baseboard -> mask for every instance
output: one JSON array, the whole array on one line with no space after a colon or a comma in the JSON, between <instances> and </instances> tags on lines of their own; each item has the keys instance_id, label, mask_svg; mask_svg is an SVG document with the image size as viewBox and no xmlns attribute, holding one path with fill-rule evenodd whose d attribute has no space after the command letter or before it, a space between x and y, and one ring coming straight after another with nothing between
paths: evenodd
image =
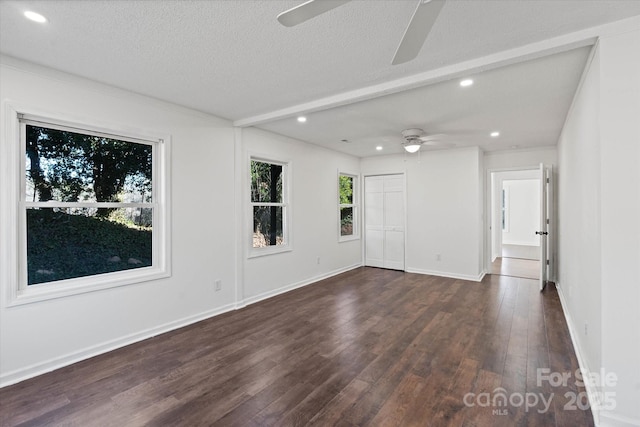
<instances>
[{"instance_id":1,"label":"baseboard","mask_svg":"<svg viewBox=\"0 0 640 427\"><path fill-rule=\"evenodd\" d=\"M503 239L502 244L505 245L524 246L535 247L539 247L539 244L533 243L529 241L515 241L505 242Z\"/></svg>"},{"instance_id":2,"label":"baseboard","mask_svg":"<svg viewBox=\"0 0 640 427\"><path fill-rule=\"evenodd\" d=\"M556 287L559 297L564 317L567 324L573 347L575 351L579 367L583 375L583 379L591 375L591 371L584 357L578 342L576 330L564 296L560 284L556 282ZM600 394L596 387L588 381L584 381L585 387L594 421L595 425L599 427L602 427L601 420L601 416L599 408L601 403L599 398Z\"/></svg>"},{"instance_id":3,"label":"baseboard","mask_svg":"<svg viewBox=\"0 0 640 427\"><path fill-rule=\"evenodd\" d=\"M476 276L470 275L463 275L455 273L437 271L429 270L416 269L412 268L408 268L404 270L409 273L413 273L420 274L457 279L479 282L483 279L487 272L483 271Z\"/></svg>"},{"instance_id":4,"label":"baseboard","mask_svg":"<svg viewBox=\"0 0 640 427\"><path fill-rule=\"evenodd\" d=\"M204 320L231 311L235 309L235 304L229 304L188 317L187 317L152 328L148 329L78 351L19 369L8 372L0 376L0 387L8 386L36 376L44 374L55 370L128 345Z\"/></svg>"},{"instance_id":5,"label":"baseboard","mask_svg":"<svg viewBox=\"0 0 640 427\"><path fill-rule=\"evenodd\" d=\"M266 292L253 296L244 299L239 306L241 307L259 302L290 291L299 288L306 286L331 277L335 276L362 266L362 263L359 263L338 269L298 282L288 285Z\"/></svg>"}]
</instances>

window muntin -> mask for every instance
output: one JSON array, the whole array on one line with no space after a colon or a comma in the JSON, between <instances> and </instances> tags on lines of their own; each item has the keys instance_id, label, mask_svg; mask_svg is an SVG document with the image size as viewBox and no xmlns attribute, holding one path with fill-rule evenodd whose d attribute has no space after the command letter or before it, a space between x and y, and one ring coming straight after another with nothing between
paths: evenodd
<instances>
[{"instance_id":1,"label":"window muntin","mask_svg":"<svg viewBox=\"0 0 640 427\"><path fill-rule=\"evenodd\" d=\"M339 236L340 240L348 240L351 238L356 238L358 234L357 211L357 184L357 176L340 173L338 177L339 207Z\"/></svg>"},{"instance_id":2,"label":"window muntin","mask_svg":"<svg viewBox=\"0 0 640 427\"><path fill-rule=\"evenodd\" d=\"M285 247L289 245L287 219L288 202L287 197L287 164L252 158L250 162L251 188L252 242L252 250L261 250L271 247Z\"/></svg>"}]
</instances>

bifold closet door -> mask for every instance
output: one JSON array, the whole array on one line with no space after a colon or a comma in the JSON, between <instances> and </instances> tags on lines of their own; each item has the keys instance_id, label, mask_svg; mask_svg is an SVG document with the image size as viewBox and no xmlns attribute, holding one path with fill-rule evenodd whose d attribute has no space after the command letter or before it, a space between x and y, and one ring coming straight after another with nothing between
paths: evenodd
<instances>
[{"instance_id":1,"label":"bifold closet door","mask_svg":"<svg viewBox=\"0 0 640 427\"><path fill-rule=\"evenodd\" d=\"M404 270L404 242L405 234L404 193L404 175L384 175L382 176L371 176L365 177L365 265L391 269Z\"/></svg>"}]
</instances>

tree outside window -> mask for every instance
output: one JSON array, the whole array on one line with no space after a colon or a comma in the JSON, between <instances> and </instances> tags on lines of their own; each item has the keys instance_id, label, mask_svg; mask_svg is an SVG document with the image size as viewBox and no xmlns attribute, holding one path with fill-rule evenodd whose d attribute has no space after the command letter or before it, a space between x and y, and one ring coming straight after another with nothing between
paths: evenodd
<instances>
[{"instance_id":1,"label":"tree outside window","mask_svg":"<svg viewBox=\"0 0 640 427\"><path fill-rule=\"evenodd\" d=\"M153 191L153 143L139 143L50 124L23 120L21 130L23 138L25 172L22 199L26 221L26 266L27 286L151 266L153 262L153 222L154 214Z\"/></svg>"},{"instance_id":2,"label":"tree outside window","mask_svg":"<svg viewBox=\"0 0 640 427\"><path fill-rule=\"evenodd\" d=\"M288 245L286 234L287 199L286 182L286 165L262 160L251 159L251 196L252 218L252 248L261 248L279 246L284 246Z\"/></svg>"},{"instance_id":3,"label":"tree outside window","mask_svg":"<svg viewBox=\"0 0 640 427\"><path fill-rule=\"evenodd\" d=\"M356 205L357 198L355 193L356 187L356 176L344 174L339 174L339 181L338 185L339 189L339 209L340 221L339 236L342 238L349 237L353 237L357 235L357 203Z\"/></svg>"}]
</instances>

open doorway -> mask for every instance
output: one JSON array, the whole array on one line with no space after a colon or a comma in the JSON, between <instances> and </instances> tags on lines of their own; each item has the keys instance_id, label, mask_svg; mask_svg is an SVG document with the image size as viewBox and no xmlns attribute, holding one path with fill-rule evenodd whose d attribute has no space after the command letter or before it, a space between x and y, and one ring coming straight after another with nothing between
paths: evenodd
<instances>
[{"instance_id":1,"label":"open doorway","mask_svg":"<svg viewBox=\"0 0 640 427\"><path fill-rule=\"evenodd\" d=\"M489 273L493 274L536 279L540 279L540 249L541 241L540 236L535 232L539 229L541 208L540 181L540 174L538 169L526 170L491 172L491 269Z\"/></svg>"}]
</instances>

